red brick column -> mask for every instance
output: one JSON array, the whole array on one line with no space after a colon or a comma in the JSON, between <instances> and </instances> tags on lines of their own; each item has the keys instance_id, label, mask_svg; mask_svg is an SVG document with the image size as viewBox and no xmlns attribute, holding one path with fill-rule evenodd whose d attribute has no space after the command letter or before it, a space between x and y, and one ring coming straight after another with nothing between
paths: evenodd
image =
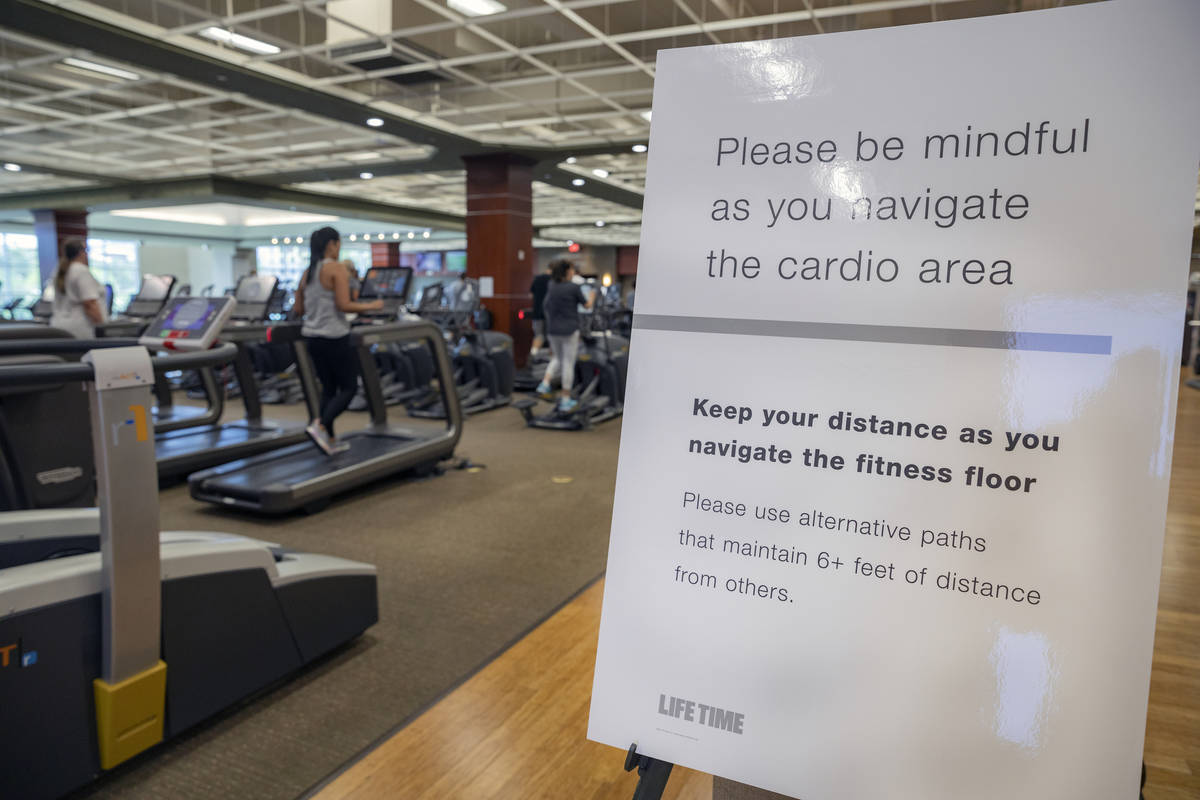
<instances>
[{"instance_id":1,"label":"red brick column","mask_svg":"<svg viewBox=\"0 0 1200 800\"><path fill-rule=\"evenodd\" d=\"M532 245L532 162L509 154L464 157L467 168L467 275L472 278L491 277L494 283L494 296L482 302L492 312L494 328L509 334L514 338L514 354L518 364L522 364L527 356L532 335L530 322L518 320L518 311L533 304L529 289L535 267L535 255Z\"/></svg>"}]
</instances>

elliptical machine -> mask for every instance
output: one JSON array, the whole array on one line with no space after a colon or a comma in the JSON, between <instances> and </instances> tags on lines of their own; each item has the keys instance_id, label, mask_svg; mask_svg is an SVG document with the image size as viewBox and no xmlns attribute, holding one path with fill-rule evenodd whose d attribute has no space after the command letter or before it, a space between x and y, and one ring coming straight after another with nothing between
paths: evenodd
<instances>
[{"instance_id":1,"label":"elliptical machine","mask_svg":"<svg viewBox=\"0 0 1200 800\"><path fill-rule=\"evenodd\" d=\"M525 398L515 401L513 405L526 421L527 426L552 430L588 430L594 425L622 415L628 366L629 340L609 330L609 321L602 308L582 317L580 351L576 360L573 396L578 405L570 411L562 411L555 401L547 413L536 414L537 398Z\"/></svg>"},{"instance_id":2,"label":"elliptical machine","mask_svg":"<svg viewBox=\"0 0 1200 800\"><path fill-rule=\"evenodd\" d=\"M426 286L417 313L434 321L445 331L450 342L456 385L464 415L478 413L507 405L511 402L515 369L512 338L502 332L478 329L474 322L481 307L478 280L471 278L459 278L448 289L437 285L440 292ZM433 395L410 402L407 412L413 417L443 419L446 415L440 399ZM434 311L432 304L435 297L440 297L441 305Z\"/></svg>"}]
</instances>

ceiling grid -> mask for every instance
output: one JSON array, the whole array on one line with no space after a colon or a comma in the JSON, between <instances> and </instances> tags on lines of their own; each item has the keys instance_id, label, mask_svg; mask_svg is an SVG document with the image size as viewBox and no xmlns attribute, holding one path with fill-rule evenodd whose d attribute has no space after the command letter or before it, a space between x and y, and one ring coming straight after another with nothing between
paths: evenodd
<instances>
[{"instance_id":1,"label":"ceiling grid","mask_svg":"<svg viewBox=\"0 0 1200 800\"><path fill-rule=\"evenodd\" d=\"M91 181L136 181L205 176L274 182L294 189L459 214L465 213L465 175L446 141L477 149L506 148L540 158L534 194L535 224L580 240L637 242L656 56L658 49L930 21L930 0L775 0L763 2L712 0L382 0L363 17L363 5L331 0L12 0L159 41L165 47L261 79L233 91L194 73L144 68L137 57L117 59L31 35L20 23L0 28L0 150L25 171L0 173L0 195L78 187ZM939 19L1019 11L1043 0L937 0ZM305 92L306 108L246 89L262 79ZM345 113L346 101L359 104L361 118ZM373 113L381 117L379 129L365 124Z\"/></svg>"}]
</instances>

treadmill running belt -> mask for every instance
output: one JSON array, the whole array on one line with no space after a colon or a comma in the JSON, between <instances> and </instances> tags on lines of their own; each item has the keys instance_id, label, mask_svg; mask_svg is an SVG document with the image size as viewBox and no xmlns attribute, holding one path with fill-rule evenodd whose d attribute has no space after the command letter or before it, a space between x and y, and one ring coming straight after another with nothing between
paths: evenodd
<instances>
[{"instance_id":1,"label":"treadmill running belt","mask_svg":"<svg viewBox=\"0 0 1200 800\"><path fill-rule=\"evenodd\" d=\"M235 494L258 491L263 487L275 484L293 485L334 474L343 469L356 468L369 459L388 455L399 448L405 448L424 437L418 435L406 436L395 433L383 434L355 432L340 440L351 446L347 451L331 456L326 455L313 444L307 443L283 449L245 465L233 464L217 470L221 474L205 479L205 488L215 488Z\"/></svg>"},{"instance_id":2,"label":"treadmill running belt","mask_svg":"<svg viewBox=\"0 0 1200 800\"><path fill-rule=\"evenodd\" d=\"M222 448L256 439L273 439L283 435L295 433L296 427L263 427L240 424L226 424L221 426L196 429L184 429L157 437L156 445L156 455L159 460L218 448Z\"/></svg>"}]
</instances>

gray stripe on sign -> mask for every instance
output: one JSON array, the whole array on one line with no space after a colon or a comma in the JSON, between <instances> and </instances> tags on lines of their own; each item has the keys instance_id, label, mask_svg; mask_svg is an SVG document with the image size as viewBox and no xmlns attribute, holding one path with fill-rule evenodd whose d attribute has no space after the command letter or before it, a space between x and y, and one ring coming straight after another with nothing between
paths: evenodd
<instances>
[{"instance_id":1,"label":"gray stripe on sign","mask_svg":"<svg viewBox=\"0 0 1200 800\"><path fill-rule=\"evenodd\" d=\"M697 333L706 333L923 345L1035 351L1081 354L1111 355L1112 336L1014 331L999 331L774 320L714 318L669 315L639 314L634 317L633 327L637 329Z\"/></svg>"}]
</instances>

